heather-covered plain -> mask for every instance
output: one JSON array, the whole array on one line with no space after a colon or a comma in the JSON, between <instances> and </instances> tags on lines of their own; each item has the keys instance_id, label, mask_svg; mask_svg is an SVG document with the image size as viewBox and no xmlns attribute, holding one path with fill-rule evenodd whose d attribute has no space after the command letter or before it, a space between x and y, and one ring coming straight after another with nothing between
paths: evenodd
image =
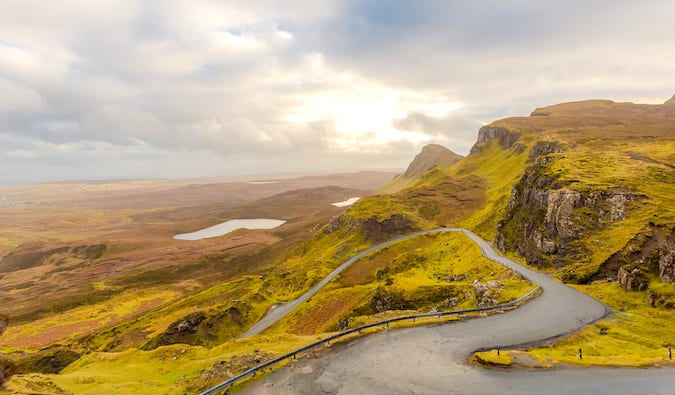
<instances>
[{"instance_id":1,"label":"heather-covered plain","mask_svg":"<svg viewBox=\"0 0 675 395\"><path fill-rule=\"evenodd\" d=\"M420 154L403 176L373 177L367 186L359 175L343 187L290 188L317 180L236 185L247 193L262 187L248 200L235 193L229 202L221 200L217 183L183 188L180 200L159 199L150 207L144 203L150 192L140 190L82 200L63 212L62 192L51 191L51 199L33 199L29 205L3 207L2 215L12 224L0 233L3 264L0 285L8 290L0 299L11 321L0 347L19 372L8 385L15 392L137 393L198 392L261 362L344 329L402 315L476 307L474 282L499 281L496 302L513 301L535 287L514 273L484 257L477 246L460 233L424 235L395 243L370 253L339 274L319 292L259 335L238 338L277 305L295 300L358 252L401 235L447 226L466 227L492 243L506 256L545 272L608 305L609 315L577 333L540 344L481 351L474 355L473 362L490 367L554 367L560 364L591 366L668 366L667 348L675 339L670 323L675 317L672 257L675 216L675 100L658 106L594 101L569 103L536 109L531 116L504 119L482 127L470 154L463 158L436 147ZM170 240L174 234L235 218L279 218L288 222L274 230L239 230L218 238L195 241ZM334 207L333 202L364 196L349 207ZM15 201L36 191L18 189L8 199ZM57 239L43 225L50 220L63 235ZM45 359L59 359L58 368L46 369ZM415 322L414 326L439 321L431 319ZM578 348L584 349L584 359L578 358ZM397 323L392 328L413 324Z\"/></svg>"}]
</instances>

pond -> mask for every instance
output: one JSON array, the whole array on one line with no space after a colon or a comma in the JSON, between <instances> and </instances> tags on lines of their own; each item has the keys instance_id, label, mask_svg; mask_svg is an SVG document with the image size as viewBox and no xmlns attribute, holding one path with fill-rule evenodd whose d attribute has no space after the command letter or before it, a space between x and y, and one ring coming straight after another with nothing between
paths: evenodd
<instances>
[{"instance_id":1,"label":"pond","mask_svg":"<svg viewBox=\"0 0 675 395\"><path fill-rule=\"evenodd\" d=\"M285 223L287 221L274 219L235 219L218 224L204 229L189 233L177 234L172 238L182 240L198 240L207 238L218 237L226 234L238 229L273 229Z\"/></svg>"}]
</instances>

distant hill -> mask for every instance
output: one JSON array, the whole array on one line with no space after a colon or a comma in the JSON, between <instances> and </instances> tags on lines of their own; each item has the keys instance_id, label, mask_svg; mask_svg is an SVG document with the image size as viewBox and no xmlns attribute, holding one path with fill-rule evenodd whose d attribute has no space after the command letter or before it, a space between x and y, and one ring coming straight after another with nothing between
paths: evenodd
<instances>
[{"instance_id":1,"label":"distant hill","mask_svg":"<svg viewBox=\"0 0 675 395\"><path fill-rule=\"evenodd\" d=\"M445 168L449 167L463 158L463 156L457 154L441 145L435 144L429 144L422 148L421 152L417 154L404 173L398 175L389 183L382 188L379 192L394 193L412 185L416 181L423 177L427 172L435 167Z\"/></svg>"},{"instance_id":2,"label":"distant hill","mask_svg":"<svg viewBox=\"0 0 675 395\"><path fill-rule=\"evenodd\" d=\"M90 392L100 392L124 376L129 389L141 375L162 390L175 387L186 393L195 393L274 356L298 347L328 333L369 322L389 310L450 308L458 299L470 304L471 283L488 273L463 264L477 261L461 244L444 243L432 248L434 236L391 246L356 263L287 318L256 337L234 341L278 303L292 300L312 287L351 256L379 242L418 231L446 226L467 228L486 239L505 254L552 275L601 300L613 310L607 318L551 347L554 362L583 344L591 364L666 365L665 347L675 339L675 182L675 96L660 106L595 100L564 103L535 109L530 116L501 119L480 128L470 154L464 158L439 145L427 145L405 170L373 195L367 192L383 174L336 177L316 188L311 178L254 185L182 187L147 205L154 209L128 205L139 197L122 195L123 202L98 200L86 205L86 222L49 207L58 217L28 217L17 234L42 231L37 225L56 218L59 233L81 231L58 245L20 243L0 259L0 307L14 322L0 340L0 351L13 350L13 357L23 365L16 383L52 393L83 388L81 378L93 372L117 372L92 379ZM270 231L237 231L223 237L188 243L171 240L172 234L234 218L280 218L289 222ZM157 361L185 377L172 383L129 365L148 366ZM505 285L503 294L515 295L510 274L496 272ZM336 208L330 203L357 196L363 197L348 208ZM104 237L90 235L100 221ZM3 214L19 224L13 214L22 212L7 209ZM242 205L231 203L238 195L249 199ZM52 375L69 363L68 374ZM456 272L449 262L463 263ZM72 351L82 358L72 363ZM53 370L56 352L61 359Z\"/></svg>"}]
</instances>

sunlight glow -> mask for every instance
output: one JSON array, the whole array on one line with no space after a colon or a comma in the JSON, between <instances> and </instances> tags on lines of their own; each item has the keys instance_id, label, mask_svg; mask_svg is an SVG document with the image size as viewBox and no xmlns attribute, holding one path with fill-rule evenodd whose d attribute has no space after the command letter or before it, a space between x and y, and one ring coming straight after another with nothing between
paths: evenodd
<instances>
[{"instance_id":1,"label":"sunlight glow","mask_svg":"<svg viewBox=\"0 0 675 395\"><path fill-rule=\"evenodd\" d=\"M320 94L308 94L299 98L299 105L287 112L284 121L295 124L309 124L313 122L331 122L335 129L325 138L334 150L346 152L371 151L378 146L385 146L391 142L406 141L416 144L431 141L431 136L421 132L395 129L392 125L393 121L404 118L412 113L420 113L433 118L443 117L461 108L461 103L449 100L445 97L434 97L424 96L414 92L389 88L349 73L331 73L320 54L313 54L307 58L308 69L304 80L298 79L297 74L290 77L297 84L309 83L320 84L329 89L322 90Z\"/></svg>"}]
</instances>

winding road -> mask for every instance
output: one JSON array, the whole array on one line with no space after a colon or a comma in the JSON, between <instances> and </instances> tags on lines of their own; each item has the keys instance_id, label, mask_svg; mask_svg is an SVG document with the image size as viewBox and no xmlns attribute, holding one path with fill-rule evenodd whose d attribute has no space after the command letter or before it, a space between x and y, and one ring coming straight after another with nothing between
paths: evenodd
<instances>
[{"instance_id":1,"label":"winding road","mask_svg":"<svg viewBox=\"0 0 675 395\"><path fill-rule=\"evenodd\" d=\"M298 298L288 303L282 303L272 306L263 318L245 332L239 336L241 338L260 333L278 321L297 307L312 297L339 274L354 263L371 253L384 248L395 243L428 234L452 231L459 231L459 229L453 228L439 228L415 233L398 237L389 241L374 246L362 251L345 262L335 269L325 278L307 292Z\"/></svg>"},{"instance_id":2,"label":"winding road","mask_svg":"<svg viewBox=\"0 0 675 395\"><path fill-rule=\"evenodd\" d=\"M388 331L357 339L347 344L337 345L318 358L303 358L292 365L276 370L263 379L248 386L242 393L271 394L390 394L394 393L415 394L491 394L496 393L603 394L639 393L649 387L649 394L675 394L675 370L667 368L646 370L642 369L565 368L546 371L498 371L474 367L467 363L467 359L476 349L503 347L541 342L574 332L607 314L607 307L591 297L562 284L548 276L532 270L496 253L488 243L469 231L455 228L442 228L401 237L366 250L344 263L319 284L302 297L279 308L280 314L273 310L260 322L266 322L255 329L260 332L316 293L324 285L347 267L369 253L393 243L426 234L451 231L462 232L475 242L486 257L520 273L529 280L540 285L544 293L519 308L505 313L472 320Z\"/></svg>"}]
</instances>

